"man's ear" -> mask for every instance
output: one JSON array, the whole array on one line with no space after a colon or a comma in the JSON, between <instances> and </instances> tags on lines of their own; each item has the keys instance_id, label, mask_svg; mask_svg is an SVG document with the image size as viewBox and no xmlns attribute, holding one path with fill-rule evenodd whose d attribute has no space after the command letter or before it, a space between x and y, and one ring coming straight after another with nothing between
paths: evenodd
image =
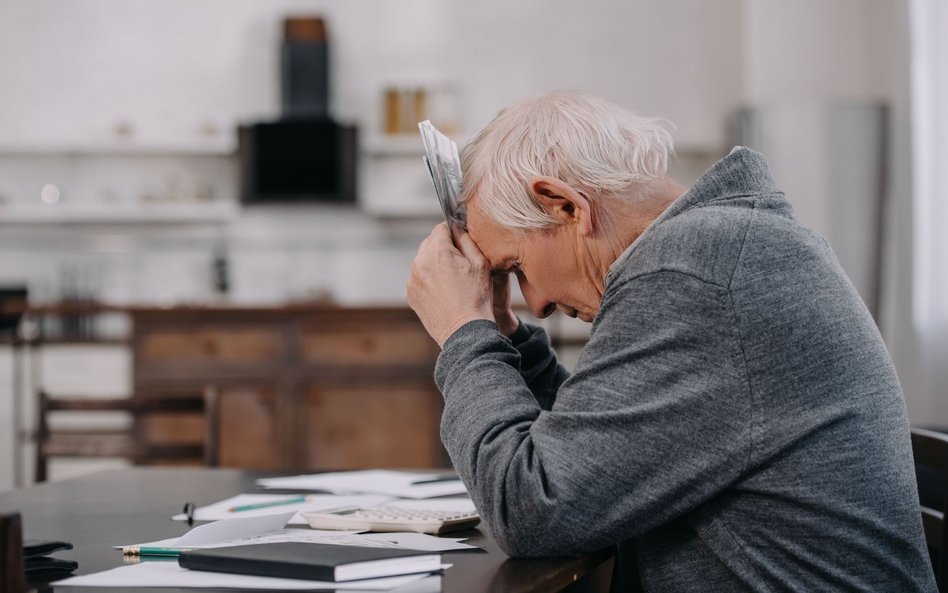
<instances>
[{"instance_id":1,"label":"man's ear","mask_svg":"<svg viewBox=\"0 0 948 593\"><path fill-rule=\"evenodd\" d=\"M594 227L592 205L587 198L576 191L566 183L559 179L547 176L538 176L531 179L528 185L535 201L549 213L563 223L576 224L579 231L585 236L591 235Z\"/></svg>"}]
</instances>

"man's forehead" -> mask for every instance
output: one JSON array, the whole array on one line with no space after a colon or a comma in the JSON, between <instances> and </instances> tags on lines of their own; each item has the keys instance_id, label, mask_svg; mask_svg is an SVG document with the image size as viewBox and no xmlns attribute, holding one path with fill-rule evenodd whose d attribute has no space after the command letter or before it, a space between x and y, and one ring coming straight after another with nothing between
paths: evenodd
<instances>
[{"instance_id":1,"label":"man's forehead","mask_svg":"<svg viewBox=\"0 0 948 593\"><path fill-rule=\"evenodd\" d=\"M467 220L468 232L475 243L490 263L493 269L499 270L508 268L517 257L517 243L515 235L511 230L505 229L484 213L474 201L468 204L467 212L468 216Z\"/></svg>"}]
</instances>

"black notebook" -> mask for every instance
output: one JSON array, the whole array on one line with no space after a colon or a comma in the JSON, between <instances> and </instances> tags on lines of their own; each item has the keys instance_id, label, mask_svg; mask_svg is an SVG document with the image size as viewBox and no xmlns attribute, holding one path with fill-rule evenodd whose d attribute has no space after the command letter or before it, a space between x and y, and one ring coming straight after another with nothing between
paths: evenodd
<instances>
[{"instance_id":1,"label":"black notebook","mask_svg":"<svg viewBox=\"0 0 948 593\"><path fill-rule=\"evenodd\" d=\"M181 553L178 560L181 567L195 570L326 581L347 581L371 578L438 571L441 567L440 555L422 551L309 543L286 542L282 543L248 545L188 551Z\"/></svg>"}]
</instances>

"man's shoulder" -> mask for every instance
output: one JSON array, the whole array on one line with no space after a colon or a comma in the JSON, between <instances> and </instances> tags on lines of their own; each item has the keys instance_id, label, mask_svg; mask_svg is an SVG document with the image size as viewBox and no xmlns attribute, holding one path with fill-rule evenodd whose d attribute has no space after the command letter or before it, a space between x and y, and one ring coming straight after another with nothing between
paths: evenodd
<instances>
[{"instance_id":1,"label":"man's shoulder","mask_svg":"<svg viewBox=\"0 0 948 593\"><path fill-rule=\"evenodd\" d=\"M682 272L714 284L729 285L748 236L750 225L794 224L791 212L781 194L730 197L697 203L669 218L661 218L638 239L615 271L617 282L640 276L666 270Z\"/></svg>"}]
</instances>

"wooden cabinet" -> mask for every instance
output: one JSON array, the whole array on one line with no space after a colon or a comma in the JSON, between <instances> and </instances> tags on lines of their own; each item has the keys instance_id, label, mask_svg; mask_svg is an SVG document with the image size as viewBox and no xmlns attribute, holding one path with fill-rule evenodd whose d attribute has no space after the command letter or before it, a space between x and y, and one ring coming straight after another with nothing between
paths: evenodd
<instances>
[{"instance_id":1,"label":"wooden cabinet","mask_svg":"<svg viewBox=\"0 0 948 593\"><path fill-rule=\"evenodd\" d=\"M156 397L175 391L215 384L221 392L221 462L224 466L269 469L347 469L367 467L443 467L449 464L438 434L443 401L431 378L438 350L411 310L403 308L343 308L326 306L276 309L183 309L131 311L134 324L134 381L138 397ZM142 438L169 439L193 437L194 428L187 423L154 423L141 427Z\"/></svg>"},{"instance_id":2,"label":"wooden cabinet","mask_svg":"<svg viewBox=\"0 0 948 593\"><path fill-rule=\"evenodd\" d=\"M305 391L300 420L305 466L350 469L364 467L436 467L444 464L443 450L437 437L442 406L441 396L426 383L402 381L383 386L375 382L358 385L312 385Z\"/></svg>"},{"instance_id":3,"label":"wooden cabinet","mask_svg":"<svg viewBox=\"0 0 948 593\"><path fill-rule=\"evenodd\" d=\"M201 324L194 326L187 326L168 328L164 331L157 331L144 335L140 343L140 350L142 358L153 363L163 363L178 364L185 361L189 364L227 363L250 363L271 362L277 360L282 354L282 337L277 328L257 327L233 327L226 325Z\"/></svg>"}]
</instances>

